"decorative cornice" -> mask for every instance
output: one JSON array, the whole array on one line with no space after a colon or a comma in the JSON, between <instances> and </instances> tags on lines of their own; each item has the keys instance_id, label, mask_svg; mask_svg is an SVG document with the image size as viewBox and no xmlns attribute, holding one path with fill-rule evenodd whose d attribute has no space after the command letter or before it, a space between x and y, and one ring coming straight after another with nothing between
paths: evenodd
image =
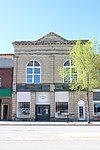
<instances>
[{"instance_id":1,"label":"decorative cornice","mask_svg":"<svg viewBox=\"0 0 100 150\"><path fill-rule=\"evenodd\" d=\"M67 40L53 32L51 32L49 33L36 41L16 41L12 43L14 46L20 45L19 46L21 45L22 46L27 46L32 45L30 46L35 45L35 46L42 45L75 45L77 41L78 40ZM81 42L85 44L88 40L81 40Z\"/></svg>"},{"instance_id":2,"label":"decorative cornice","mask_svg":"<svg viewBox=\"0 0 100 150\"><path fill-rule=\"evenodd\" d=\"M75 45L77 41L78 40L70 40L72 41L62 42L42 42L36 43L38 42L24 41L17 41L13 42L13 45L17 45L26 46L32 45L30 46L35 45L35 46L38 45L36 46L41 45ZM84 45L88 40L81 40L81 41Z\"/></svg>"}]
</instances>

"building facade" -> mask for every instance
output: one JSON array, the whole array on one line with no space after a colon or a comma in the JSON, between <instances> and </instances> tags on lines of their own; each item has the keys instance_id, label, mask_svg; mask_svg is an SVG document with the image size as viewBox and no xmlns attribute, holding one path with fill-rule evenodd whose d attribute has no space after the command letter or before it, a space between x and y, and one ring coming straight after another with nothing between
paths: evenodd
<instances>
[{"instance_id":1,"label":"building facade","mask_svg":"<svg viewBox=\"0 0 100 150\"><path fill-rule=\"evenodd\" d=\"M16 119L17 120L22 120L45 121L56 121L61 120L59 121L65 120L68 116L72 121L83 120L87 120L88 113L87 109L87 96L85 91L80 92L72 91L68 88L68 83L74 82L76 78L77 74L75 70L76 67L72 65L72 62L69 53L72 48L75 44L76 41L72 40L72 41L67 40L56 34L52 32L35 41L17 41L13 42L14 50L14 65L13 80L12 103L12 120ZM89 102L90 108L90 119L93 120L94 116L93 92L90 92L90 98ZM58 72L58 67L63 67L70 72L70 75L61 77ZM86 40L82 40L83 43L87 42Z\"/></svg>"},{"instance_id":2,"label":"building facade","mask_svg":"<svg viewBox=\"0 0 100 150\"><path fill-rule=\"evenodd\" d=\"M11 120L12 118L12 91L13 75L13 54L0 54L0 120Z\"/></svg>"}]
</instances>

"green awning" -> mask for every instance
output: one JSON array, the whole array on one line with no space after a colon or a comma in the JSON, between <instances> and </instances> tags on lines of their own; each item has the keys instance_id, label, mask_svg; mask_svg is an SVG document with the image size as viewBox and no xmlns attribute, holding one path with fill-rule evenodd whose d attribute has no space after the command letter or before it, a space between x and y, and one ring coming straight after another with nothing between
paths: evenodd
<instances>
[{"instance_id":1,"label":"green awning","mask_svg":"<svg viewBox=\"0 0 100 150\"><path fill-rule=\"evenodd\" d=\"M3 97L11 97L11 88L0 88L0 98Z\"/></svg>"}]
</instances>

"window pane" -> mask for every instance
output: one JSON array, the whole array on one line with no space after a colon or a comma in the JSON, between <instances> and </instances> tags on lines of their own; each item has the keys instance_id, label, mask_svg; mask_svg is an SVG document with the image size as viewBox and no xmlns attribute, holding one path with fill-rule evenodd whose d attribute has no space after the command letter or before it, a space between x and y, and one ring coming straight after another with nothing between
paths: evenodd
<instances>
[{"instance_id":1,"label":"window pane","mask_svg":"<svg viewBox=\"0 0 100 150\"><path fill-rule=\"evenodd\" d=\"M30 61L27 66L33 66L33 61Z\"/></svg>"},{"instance_id":2,"label":"window pane","mask_svg":"<svg viewBox=\"0 0 100 150\"><path fill-rule=\"evenodd\" d=\"M64 82L66 82L70 83L70 68L69 67L67 68L68 67L64 68Z\"/></svg>"},{"instance_id":3,"label":"window pane","mask_svg":"<svg viewBox=\"0 0 100 150\"><path fill-rule=\"evenodd\" d=\"M27 74L33 74L33 68L27 68Z\"/></svg>"},{"instance_id":4,"label":"window pane","mask_svg":"<svg viewBox=\"0 0 100 150\"><path fill-rule=\"evenodd\" d=\"M34 74L40 74L40 68L34 68Z\"/></svg>"},{"instance_id":5,"label":"window pane","mask_svg":"<svg viewBox=\"0 0 100 150\"><path fill-rule=\"evenodd\" d=\"M18 102L18 117L22 118L26 118L30 117L30 102Z\"/></svg>"},{"instance_id":6,"label":"window pane","mask_svg":"<svg viewBox=\"0 0 100 150\"><path fill-rule=\"evenodd\" d=\"M40 83L40 75L34 75L34 83Z\"/></svg>"},{"instance_id":7,"label":"window pane","mask_svg":"<svg viewBox=\"0 0 100 150\"><path fill-rule=\"evenodd\" d=\"M65 66L70 66L70 61L69 60L65 62L64 65Z\"/></svg>"},{"instance_id":8,"label":"window pane","mask_svg":"<svg viewBox=\"0 0 100 150\"><path fill-rule=\"evenodd\" d=\"M40 64L36 61L34 61L34 66L40 66Z\"/></svg>"},{"instance_id":9,"label":"window pane","mask_svg":"<svg viewBox=\"0 0 100 150\"><path fill-rule=\"evenodd\" d=\"M32 75L27 75L27 83L32 83Z\"/></svg>"},{"instance_id":10,"label":"window pane","mask_svg":"<svg viewBox=\"0 0 100 150\"><path fill-rule=\"evenodd\" d=\"M84 117L83 108L83 106L79 106L79 117L82 118Z\"/></svg>"},{"instance_id":11,"label":"window pane","mask_svg":"<svg viewBox=\"0 0 100 150\"><path fill-rule=\"evenodd\" d=\"M64 78L64 82L70 83L70 78L67 74Z\"/></svg>"},{"instance_id":12,"label":"window pane","mask_svg":"<svg viewBox=\"0 0 100 150\"><path fill-rule=\"evenodd\" d=\"M77 73L77 69L78 68L75 67L71 68L72 73Z\"/></svg>"},{"instance_id":13,"label":"window pane","mask_svg":"<svg viewBox=\"0 0 100 150\"><path fill-rule=\"evenodd\" d=\"M37 113L38 115L42 115L42 107L41 106L39 107L38 105L37 109Z\"/></svg>"},{"instance_id":14,"label":"window pane","mask_svg":"<svg viewBox=\"0 0 100 150\"><path fill-rule=\"evenodd\" d=\"M71 79L72 77L72 83L73 83L77 82L77 74L72 74Z\"/></svg>"}]
</instances>

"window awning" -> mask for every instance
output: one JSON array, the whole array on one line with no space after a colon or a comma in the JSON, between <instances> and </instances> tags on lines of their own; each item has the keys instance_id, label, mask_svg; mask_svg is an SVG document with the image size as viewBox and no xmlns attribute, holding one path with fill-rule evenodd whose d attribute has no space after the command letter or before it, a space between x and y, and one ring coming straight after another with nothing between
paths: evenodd
<instances>
[{"instance_id":1,"label":"window awning","mask_svg":"<svg viewBox=\"0 0 100 150\"><path fill-rule=\"evenodd\" d=\"M0 98L5 97L11 97L11 88L0 88Z\"/></svg>"}]
</instances>

